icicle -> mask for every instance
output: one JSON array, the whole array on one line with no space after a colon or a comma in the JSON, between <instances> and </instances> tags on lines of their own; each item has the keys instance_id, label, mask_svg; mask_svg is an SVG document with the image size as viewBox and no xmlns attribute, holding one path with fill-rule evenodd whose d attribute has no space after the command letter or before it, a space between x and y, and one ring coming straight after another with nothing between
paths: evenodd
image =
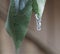
<instances>
[{"instance_id":1,"label":"icicle","mask_svg":"<svg viewBox=\"0 0 60 54\"><path fill-rule=\"evenodd\" d=\"M40 31L41 29L41 21L44 9L46 1L47 0L36 0L37 2L38 7L36 6L38 9L35 9L34 10L36 14L35 15L36 19L37 31ZM38 12L35 11L37 10Z\"/></svg>"},{"instance_id":2,"label":"icicle","mask_svg":"<svg viewBox=\"0 0 60 54\"><path fill-rule=\"evenodd\" d=\"M35 14L36 20L37 31L40 31L41 29L41 19L38 14Z\"/></svg>"}]
</instances>

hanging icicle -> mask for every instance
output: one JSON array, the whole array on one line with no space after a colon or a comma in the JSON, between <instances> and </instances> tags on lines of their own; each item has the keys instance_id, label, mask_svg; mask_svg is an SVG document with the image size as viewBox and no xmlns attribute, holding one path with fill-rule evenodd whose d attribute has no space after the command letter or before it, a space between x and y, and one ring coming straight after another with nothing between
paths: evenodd
<instances>
[{"instance_id":1,"label":"hanging icicle","mask_svg":"<svg viewBox=\"0 0 60 54\"><path fill-rule=\"evenodd\" d=\"M41 22L44 9L46 1L47 0L33 0L33 11L35 14L36 19L37 31L40 31L41 29Z\"/></svg>"}]
</instances>

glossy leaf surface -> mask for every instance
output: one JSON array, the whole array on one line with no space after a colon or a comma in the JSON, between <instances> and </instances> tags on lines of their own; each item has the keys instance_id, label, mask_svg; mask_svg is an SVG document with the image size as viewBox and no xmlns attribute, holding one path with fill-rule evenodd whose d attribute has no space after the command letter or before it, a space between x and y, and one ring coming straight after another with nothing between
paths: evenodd
<instances>
[{"instance_id":1,"label":"glossy leaf surface","mask_svg":"<svg viewBox=\"0 0 60 54\"><path fill-rule=\"evenodd\" d=\"M32 0L33 3L32 4L33 9L32 9L35 14L36 14L41 18L43 14L44 9L46 1L47 0Z\"/></svg>"},{"instance_id":2,"label":"glossy leaf surface","mask_svg":"<svg viewBox=\"0 0 60 54\"><path fill-rule=\"evenodd\" d=\"M32 12L32 0L10 0L10 7L9 8L7 20L5 25L6 29L9 34L13 39L17 50L18 47L19 49L19 45L20 46L23 39L24 38L27 31L28 24L30 20Z\"/></svg>"},{"instance_id":3,"label":"glossy leaf surface","mask_svg":"<svg viewBox=\"0 0 60 54\"><path fill-rule=\"evenodd\" d=\"M38 15L39 18L43 17L42 16L45 4L45 1L47 0L10 0L10 4L7 18L5 26L7 31L12 38L13 38L16 48L17 49L18 49L22 42L23 38L24 38L27 31L28 25L29 22L31 17L32 13L33 12Z\"/></svg>"}]
</instances>

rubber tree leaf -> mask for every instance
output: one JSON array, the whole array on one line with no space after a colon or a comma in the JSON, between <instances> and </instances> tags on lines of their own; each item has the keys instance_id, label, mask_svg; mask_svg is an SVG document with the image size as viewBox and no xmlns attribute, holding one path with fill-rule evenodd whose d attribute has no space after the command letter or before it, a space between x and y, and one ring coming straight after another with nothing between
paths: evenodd
<instances>
[{"instance_id":1,"label":"rubber tree leaf","mask_svg":"<svg viewBox=\"0 0 60 54\"><path fill-rule=\"evenodd\" d=\"M43 13L45 5L46 0L32 0L33 4L32 2L33 11L35 14L36 18L37 30L40 31L41 29L41 20Z\"/></svg>"},{"instance_id":2,"label":"rubber tree leaf","mask_svg":"<svg viewBox=\"0 0 60 54\"><path fill-rule=\"evenodd\" d=\"M28 24L30 20L32 12L32 0L10 0L10 4L9 8L8 15L5 26L7 31L12 38L13 38L16 48L17 49L18 49L22 42L23 38L24 38L27 31Z\"/></svg>"}]
</instances>

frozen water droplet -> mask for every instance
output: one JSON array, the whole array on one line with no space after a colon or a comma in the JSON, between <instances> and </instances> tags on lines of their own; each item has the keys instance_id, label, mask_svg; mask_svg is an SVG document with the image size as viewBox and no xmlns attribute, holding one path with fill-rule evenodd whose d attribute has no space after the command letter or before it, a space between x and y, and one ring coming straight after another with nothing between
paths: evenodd
<instances>
[{"instance_id":1,"label":"frozen water droplet","mask_svg":"<svg viewBox=\"0 0 60 54\"><path fill-rule=\"evenodd\" d=\"M35 14L36 20L37 31L40 31L41 29L41 17L40 19L39 15Z\"/></svg>"}]
</instances>

